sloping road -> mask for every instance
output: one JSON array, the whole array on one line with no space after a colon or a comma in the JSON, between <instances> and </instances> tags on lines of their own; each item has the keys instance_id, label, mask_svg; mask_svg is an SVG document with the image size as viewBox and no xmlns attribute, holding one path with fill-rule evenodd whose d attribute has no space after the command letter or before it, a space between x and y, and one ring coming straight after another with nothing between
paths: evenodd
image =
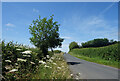
<instances>
[{"instance_id":1,"label":"sloping road","mask_svg":"<svg viewBox=\"0 0 120 81\"><path fill-rule=\"evenodd\" d=\"M70 69L73 74L77 74L80 73L79 77L77 78L82 79L118 79L118 69L111 67L99 64L98 64L91 62L90 62L83 60L80 59L72 56L68 54L64 54L64 57L67 62L69 65L69 67Z\"/></svg>"}]
</instances>

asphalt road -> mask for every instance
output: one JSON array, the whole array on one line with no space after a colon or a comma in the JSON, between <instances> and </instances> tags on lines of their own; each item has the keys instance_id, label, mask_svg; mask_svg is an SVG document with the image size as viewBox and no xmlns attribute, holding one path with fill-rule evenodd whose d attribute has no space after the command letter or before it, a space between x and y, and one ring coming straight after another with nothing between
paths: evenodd
<instances>
[{"instance_id":1,"label":"asphalt road","mask_svg":"<svg viewBox=\"0 0 120 81\"><path fill-rule=\"evenodd\" d=\"M73 75L78 75L77 78L80 79L118 79L118 69L111 67L99 64L98 64L91 62L90 62L83 60L80 59L72 56L68 54L64 54L64 57L67 62L69 66L69 68L71 71Z\"/></svg>"}]
</instances>

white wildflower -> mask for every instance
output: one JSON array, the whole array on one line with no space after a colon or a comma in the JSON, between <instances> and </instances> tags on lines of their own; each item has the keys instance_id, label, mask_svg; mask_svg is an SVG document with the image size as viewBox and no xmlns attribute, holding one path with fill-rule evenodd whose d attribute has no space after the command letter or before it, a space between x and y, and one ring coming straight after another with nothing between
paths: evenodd
<instances>
[{"instance_id":1,"label":"white wildflower","mask_svg":"<svg viewBox=\"0 0 120 81\"><path fill-rule=\"evenodd\" d=\"M9 66L5 66L5 68L9 70L10 69L12 68Z\"/></svg>"},{"instance_id":2,"label":"white wildflower","mask_svg":"<svg viewBox=\"0 0 120 81\"><path fill-rule=\"evenodd\" d=\"M61 67L56 67L59 69L61 69Z\"/></svg>"},{"instance_id":3,"label":"white wildflower","mask_svg":"<svg viewBox=\"0 0 120 81\"><path fill-rule=\"evenodd\" d=\"M79 78L76 78L77 81Z\"/></svg>"},{"instance_id":4,"label":"white wildflower","mask_svg":"<svg viewBox=\"0 0 120 81\"><path fill-rule=\"evenodd\" d=\"M32 57L29 55L22 55L25 57Z\"/></svg>"},{"instance_id":5,"label":"white wildflower","mask_svg":"<svg viewBox=\"0 0 120 81\"><path fill-rule=\"evenodd\" d=\"M22 50L20 49L15 49L18 50Z\"/></svg>"},{"instance_id":6,"label":"white wildflower","mask_svg":"<svg viewBox=\"0 0 120 81\"><path fill-rule=\"evenodd\" d=\"M42 58L45 59L46 59L46 57Z\"/></svg>"},{"instance_id":7,"label":"white wildflower","mask_svg":"<svg viewBox=\"0 0 120 81\"><path fill-rule=\"evenodd\" d=\"M28 60L25 59L17 58L17 62L18 61L26 62Z\"/></svg>"},{"instance_id":8,"label":"white wildflower","mask_svg":"<svg viewBox=\"0 0 120 81\"><path fill-rule=\"evenodd\" d=\"M55 57L51 57L52 61L54 58Z\"/></svg>"},{"instance_id":9,"label":"white wildflower","mask_svg":"<svg viewBox=\"0 0 120 81\"><path fill-rule=\"evenodd\" d=\"M47 63L43 61L39 61L39 63L44 64L45 64Z\"/></svg>"},{"instance_id":10,"label":"white wildflower","mask_svg":"<svg viewBox=\"0 0 120 81\"><path fill-rule=\"evenodd\" d=\"M64 67L63 65L62 67Z\"/></svg>"},{"instance_id":11,"label":"white wildflower","mask_svg":"<svg viewBox=\"0 0 120 81\"><path fill-rule=\"evenodd\" d=\"M58 64L54 63L52 64L56 65Z\"/></svg>"},{"instance_id":12,"label":"white wildflower","mask_svg":"<svg viewBox=\"0 0 120 81\"><path fill-rule=\"evenodd\" d=\"M11 61L9 60L5 60L5 62L10 62L11 64Z\"/></svg>"},{"instance_id":13,"label":"white wildflower","mask_svg":"<svg viewBox=\"0 0 120 81\"><path fill-rule=\"evenodd\" d=\"M18 63L15 63L15 65L18 65Z\"/></svg>"},{"instance_id":14,"label":"white wildflower","mask_svg":"<svg viewBox=\"0 0 120 81\"><path fill-rule=\"evenodd\" d=\"M13 69L8 72L14 72L19 70L17 69Z\"/></svg>"},{"instance_id":15,"label":"white wildflower","mask_svg":"<svg viewBox=\"0 0 120 81\"><path fill-rule=\"evenodd\" d=\"M73 74L70 75L73 76Z\"/></svg>"},{"instance_id":16,"label":"white wildflower","mask_svg":"<svg viewBox=\"0 0 120 81\"><path fill-rule=\"evenodd\" d=\"M14 46L17 47L19 46Z\"/></svg>"},{"instance_id":17,"label":"white wildflower","mask_svg":"<svg viewBox=\"0 0 120 81\"><path fill-rule=\"evenodd\" d=\"M20 48L23 48L23 46L20 46Z\"/></svg>"},{"instance_id":18,"label":"white wildflower","mask_svg":"<svg viewBox=\"0 0 120 81\"><path fill-rule=\"evenodd\" d=\"M81 73L77 73L80 75L81 75Z\"/></svg>"},{"instance_id":19,"label":"white wildflower","mask_svg":"<svg viewBox=\"0 0 120 81\"><path fill-rule=\"evenodd\" d=\"M47 61L52 62L54 62L50 59Z\"/></svg>"},{"instance_id":20,"label":"white wildflower","mask_svg":"<svg viewBox=\"0 0 120 81\"><path fill-rule=\"evenodd\" d=\"M50 58L50 56L48 55L45 56L48 58Z\"/></svg>"},{"instance_id":21,"label":"white wildflower","mask_svg":"<svg viewBox=\"0 0 120 81\"><path fill-rule=\"evenodd\" d=\"M43 67L48 68L50 67L46 65Z\"/></svg>"},{"instance_id":22,"label":"white wildflower","mask_svg":"<svg viewBox=\"0 0 120 81\"><path fill-rule=\"evenodd\" d=\"M32 64L36 64L34 62L30 62Z\"/></svg>"},{"instance_id":23,"label":"white wildflower","mask_svg":"<svg viewBox=\"0 0 120 81\"><path fill-rule=\"evenodd\" d=\"M30 54L32 51L27 50L27 51L22 52L22 54Z\"/></svg>"}]
</instances>

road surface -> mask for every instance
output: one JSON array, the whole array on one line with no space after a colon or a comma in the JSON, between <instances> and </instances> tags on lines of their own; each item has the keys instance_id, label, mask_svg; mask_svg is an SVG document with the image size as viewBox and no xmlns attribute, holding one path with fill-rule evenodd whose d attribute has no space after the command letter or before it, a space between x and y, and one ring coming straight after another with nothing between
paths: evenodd
<instances>
[{"instance_id":1,"label":"road surface","mask_svg":"<svg viewBox=\"0 0 120 81\"><path fill-rule=\"evenodd\" d=\"M80 79L118 79L118 69L111 67L99 64L98 64L91 62L90 62L83 60L80 59L72 56L68 54L64 54L64 57L67 62L69 66L69 68L74 76L75 74L77 78Z\"/></svg>"}]
</instances>

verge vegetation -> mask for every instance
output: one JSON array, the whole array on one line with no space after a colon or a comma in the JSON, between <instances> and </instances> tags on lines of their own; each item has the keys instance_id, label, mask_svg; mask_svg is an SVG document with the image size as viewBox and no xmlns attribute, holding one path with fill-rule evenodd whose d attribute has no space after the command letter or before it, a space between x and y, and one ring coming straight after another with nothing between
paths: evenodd
<instances>
[{"instance_id":1,"label":"verge vegetation","mask_svg":"<svg viewBox=\"0 0 120 81\"><path fill-rule=\"evenodd\" d=\"M54 56L50 58L52 59L49 59L46 63L41 65L41 66L38 67L38 72L34 74L32 78L35 79L71 79L70 72L68 68L68 66L63 57L62 54L54 54L56 55L52 55Z\"/></svg>"},{"instance_id":2,"label":"verge vegetation","mask_svg":"<svg viewBox=\"0 0 120 81\"><path fill-rule=\"evenodd\" d=\"M0 46L2 47L2 71L3 79L7 81L11 81L23 79L30 79L28 80L37 79L67 79L71 78L70 76L70 72L67 65L62 56L62 54L57 54L57 55L55 54L54 56L53 52L51 52L49 51L47 56L45 57L42 56L42 52L40 51L38 50L40 49L34 48L30 48L21 44L19 44L11 42L5 43L3 40L1 44L0 42ZM43 58L40 58L41 57Z\"/></svg>"}]
</instances>

